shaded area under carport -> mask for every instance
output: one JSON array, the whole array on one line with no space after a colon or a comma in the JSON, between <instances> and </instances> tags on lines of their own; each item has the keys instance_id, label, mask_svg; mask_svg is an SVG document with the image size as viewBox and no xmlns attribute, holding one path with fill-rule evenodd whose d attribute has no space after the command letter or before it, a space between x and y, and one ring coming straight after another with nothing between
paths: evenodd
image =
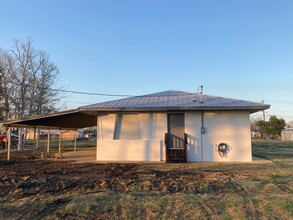
<instances>
[{"instance_id":1,"label":"shaded area under carport","mask_svg":"<svg viewBox=\"0 0 293 220\"><path fill-rule=\"evenodd\" d=\"M85 113L87 112L82 113L77 109L73 110L54 113L44 116L38 116L32 117L25 119L5 121L0 124L1 125L8 128L7 136L11 136L11 127L20 128L34 128L33 156L35 155L36 145L36 128L41 129L48 129L47 152L48 154L50 151L50 129L60 130L59 139L59 146L58 151L61 156L61 130L75 130L74 145L74 151L76 151L76 129L82 128L96 126L97 122L97 118L96 114L90 113ZM8 138L7 144L7 160L10 160L11 138ZM22 150L23 144L19 142L22 141L22 138L19 138L18 146L18 150ZM37 146L39 145L39 137L38 139Z\"/></svg>"},{"instance_id":2,"label":"shaded area under carport","mask_svg":"<svg viewBox=\"0 0 293 220\"><path fill-rule=\"evenodd\" d=\"M73 110L55 113L44 116L40 116L32 117L25 119L17 120L13 120L2 122L3 127L17 127L30 128L35 127L45 129L57 129L74 130L87 127L96 126L97 120L97 119L96 115L87 114L79 112L76 108L76 110Z\"/></svg>"}]
</instances>

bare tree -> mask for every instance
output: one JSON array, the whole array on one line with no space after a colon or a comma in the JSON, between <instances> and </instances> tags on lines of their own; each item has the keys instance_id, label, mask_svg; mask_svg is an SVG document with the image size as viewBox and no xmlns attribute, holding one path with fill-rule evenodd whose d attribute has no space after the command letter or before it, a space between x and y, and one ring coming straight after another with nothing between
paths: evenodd
<instances>
[{"instance_id":1,"label":"bare tree","mask_svg":"<svg viewBox=\"0 0 293 220\"><path fill-rule=\"evenodd\" d=\"M11 58L7 52L3 50L0 50L0 91L0 104L1 108L0 113L1 113L0 117L2 120L6 120L11 117L10 110L9 94L12 93L12 80L11 75L9 69L9 63Z\"/></svg>"},{"instance_id":2,"label":"bare tree","mask_svg":"<svg viewBox=\"0 0 293 220\"><path fill-rule=\"evenodd\" d=\"M34 73L33 82L35 83L34 87L30 87L31 97L35 102L35 105L32 105L30 109L30 114L42 114L51 112L55 110L56 105L60 100L62 94L59 90L53 89L51 85L57 85L59 77L59 73L58 68L54 64L49 61L48 55L44 52L40 52L39 57L40 59L38 64L38 72Z\"/></svg>"},{"instance_id":3,"label":"bare tree","mask_svg":"<svg viewBox=\"0 0 293 220\"><path fill-rule=\"evenodd\" d=\"M37 115L49 113L55 111L58 103L63 96L58 83L59 75L59 71L56 65L50 61L49 55L44 51L34 49L31 40L28 40L24 42L20 42L16 40L12 49L8 51L1 50L0 62L1 72L0 87L1 91L1 95L0 99L3 104L2 117L6 120L12 118L22 118L33 115Z\"/></svg>"}]
</instances>

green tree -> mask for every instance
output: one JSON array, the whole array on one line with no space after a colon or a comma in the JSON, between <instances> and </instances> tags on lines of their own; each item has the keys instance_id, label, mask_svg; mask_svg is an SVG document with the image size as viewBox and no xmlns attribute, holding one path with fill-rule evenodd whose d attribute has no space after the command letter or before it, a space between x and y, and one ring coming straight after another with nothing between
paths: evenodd
<instances>
[{"instance_id":1,"label":"green tree","mask_svg":"<svg viewBox=\"0 0 293 220\"><path fill-rule=\"evenodd\" d=\"M285 120L281 118L279 120L276 116L272 115L274 116L271 116L268 122L267 121L266 132L267 134L271 134L273 138L278 135L280 135L282 130L286 125L286 124Z\"/></svg>"},{"instance_id":2,"label":"green tree","mask_svg":"<svg viewBox=\"0 0 293 220\"><path fill-rule=\"evenodd\" d=\"M269 121L265 122L264 120L260 120L256 122L256 125L257 127L260 131L261 132L263 137L264 137L265 139L266 135L271 135L274 140L275 136L280 135L282 130L286 125L286 124L285 120L281 118L279 119L274 115L270 117Z\"/></svg>"}]
</instances>

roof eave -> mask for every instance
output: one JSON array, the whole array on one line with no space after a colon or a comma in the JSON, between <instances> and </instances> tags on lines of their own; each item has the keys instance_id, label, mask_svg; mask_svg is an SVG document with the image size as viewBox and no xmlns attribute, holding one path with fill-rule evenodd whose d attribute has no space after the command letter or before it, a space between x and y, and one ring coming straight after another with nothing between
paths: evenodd
<instances>
[{"instance_id":1,"label":"roof eave","mask_svg":"<svg viewBox=\"0 0 293 220\"><path fill-rule=\"evenodd\" d=\"M82 112L157 112L188 111L239 111L243 111L245 110L251 112L249 113L254 113L260 111L266 110L271 106L267 105L265 106L247 106L241 107L237 106L233 107L224 107L220 106L212 107L205 106L193 107L160 107L156 108L152 107L144 108L146 107L140 108L80 108L79 111Z\"/></svg>"}]
</instances>

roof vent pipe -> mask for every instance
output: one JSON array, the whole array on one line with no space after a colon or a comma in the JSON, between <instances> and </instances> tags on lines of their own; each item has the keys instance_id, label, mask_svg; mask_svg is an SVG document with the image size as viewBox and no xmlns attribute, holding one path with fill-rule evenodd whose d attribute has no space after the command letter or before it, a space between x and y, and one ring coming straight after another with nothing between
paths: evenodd
<instances>
[{"instance_id":1,"label":"roof vent pipe","mask_svg":"<svg viewBox=\"0 0 293 220\"><path fill-rule=\"evenodd\" d=\"M200 93L201 101L201 105L203 102L203 85L201 85L200 88Z\"/></svg>"}]
</instances>

